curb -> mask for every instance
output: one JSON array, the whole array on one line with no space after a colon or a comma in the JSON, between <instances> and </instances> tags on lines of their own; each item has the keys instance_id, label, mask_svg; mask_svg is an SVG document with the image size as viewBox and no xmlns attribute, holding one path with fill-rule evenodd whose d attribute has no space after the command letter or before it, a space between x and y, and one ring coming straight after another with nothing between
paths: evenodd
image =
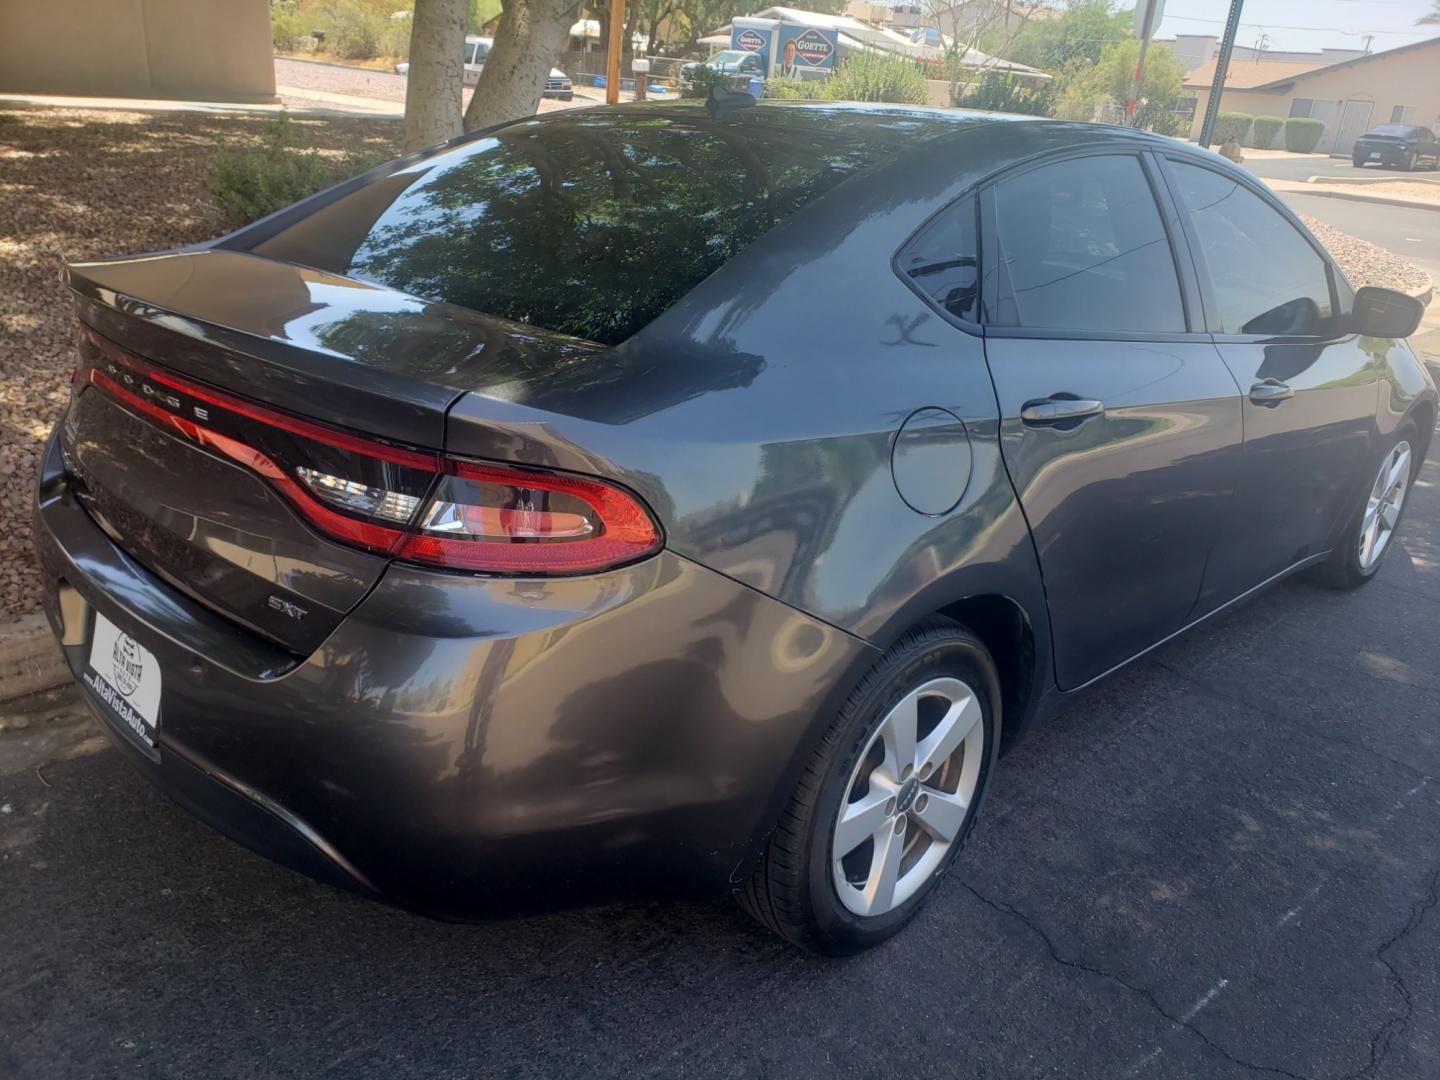
<instances>
[{"instance_id":1,"label":"curb","mask_svg":"<svg viewBox=\"0 0 1440 1080\"><path fill-rule=\"evenodd\" d=\"M1395 197L1363 194L1356 192L1325 190L1321 189L1321 185L1313 185L1306 182L1282 182L1285 186L1278 186L1270 178L1259 178L1277 192L1298 194L1352 201L1369 204L1387 205L1434 212L1440 210L1440 202L1435 202Z\"/></svg>"},{"instance_id":2,"label":"curb","mask_svg":"<svg viewBox=\"0 0 1440 1080\"><path fill-rule=\"evenodd\" d=\"M36 612L0 626L0 701L6 701L51 689L68 681L70 673L60 648L44 615Z\"/></svg>"},{"instance_id":3,"label":"curb","mask_svg":"<svg viewBox=\"0 0 1440 1080\"><path fill-rule=\"evenodd\" d=\"M1440 180L1432 177L1409 174L1399 175L1381 174L1369 176L1310 176L1303 182L1307 184L1330 185L1352 185L1363 189L1365 186L1384 183L1413 183L1440 187Z\"/></svg>"}]
</instances>

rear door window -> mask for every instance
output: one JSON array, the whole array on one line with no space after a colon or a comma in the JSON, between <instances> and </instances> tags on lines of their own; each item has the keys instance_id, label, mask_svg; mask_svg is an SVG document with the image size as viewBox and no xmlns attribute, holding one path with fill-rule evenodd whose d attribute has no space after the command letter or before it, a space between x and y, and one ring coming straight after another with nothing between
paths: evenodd
<instances>
[{"instance_id":1,"label":"rear door window","mask_svg":"<svg viewBox=\"0 0 1440 1080\"><path fill-rule=\"evenodd\" d=\"M444 302L610 345L630 336L771 228L859 171L926 137L955 129L949 124L902 111L828 114L813 110L755 107L723 121L711 121L703 109L678 105L641 113L580 113L519 123L437 154L348 193L253 245L258 254L373 281L431 301Z\"/></svg>"},{"instance_id":2,"label":"rear door window","mask_svg":"<svg viewBox=\"0 0 1440 1080\"><path fill-rule=\"evenodd\" d=\"M979 283L976 198L972 195L960 199L930 222L902 252L897 265L916 287L937 305L955 318L972 323L979 321Z\"/></svg>"},{"instance_id":3,"label":"rear door window","mask_svg":"<svg viewBox=\"0 0 1440 1080\"><path fill-rule=\"evenodd\" d=\"M1215 170L1172 159L1170 166L1178 200L1190 216L1198 252L1211 284L1216 310L1211 316L1216 332L1231 334L1295 335L1314 336L1329 333L1333 305L1327 264L1300 231L1276 209L1239 182Z\"/></svg>"},{"instance_id":4,"label":"rear door window","mask_svg":"<svg viewBox=\"0 0 1440 1080\"><path fill-rule=\"evenodd\" d=\"M995 320L998 325L1064 330L1169 333L1187 330L1181 289L1170 244L1148 181L1137 158L1127 155L1101 155L1066 160L1028 170L996 183L994 197L1000 291Z\"/></svg>"}]
</instances>

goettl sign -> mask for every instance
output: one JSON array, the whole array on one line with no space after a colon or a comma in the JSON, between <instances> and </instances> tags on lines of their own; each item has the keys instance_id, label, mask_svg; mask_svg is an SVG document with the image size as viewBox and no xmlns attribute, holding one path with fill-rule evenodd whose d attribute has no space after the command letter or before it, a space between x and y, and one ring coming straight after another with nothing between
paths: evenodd
<instances>
[{"instance_id":1,"label":"goettl sign","mask_svg":"<svg viewBox=\"0 0 1440 1080\"><path fill-rule=\"evenodd\" d=\"M828 38L820 31L814 28L808 28L794 39L797 59L813 67L825 67L833 63L835 52L835 42Z\"/></svg>"},{"instance_id":2,"label":"goettl sign","mask_svg":"<svg viewBox=\"0 0 1440 1080\"><path fill-rule=\"evenodd\" d=\"M732 44L737 48L750 52L760 52L768 47L769 41L767 36L754 29L745 29L738 32L735 36Z\"/></svg>"}]
</instances>

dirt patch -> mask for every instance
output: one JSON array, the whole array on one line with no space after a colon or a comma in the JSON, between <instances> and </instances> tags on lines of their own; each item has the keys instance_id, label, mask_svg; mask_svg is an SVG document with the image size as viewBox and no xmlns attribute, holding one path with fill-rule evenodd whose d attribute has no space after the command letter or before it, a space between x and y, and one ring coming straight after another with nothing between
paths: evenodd
<instances>
[{"instance_id":1,"label":"dirt patch","mask_svg":"<svg viewBox=\"0 0 1440 1080\"><path fill-rule=\"evenodd\" d=\"M31 550L30 514L35 470L44 439L68 397L68 377L74 363L75 326L71 301L57 278L63 262L176 247L209 239L226 231L224 224L202 181L218 142L256 138L266 118L47 109L0 111L0 620L39 609L39 581ZM390 120L295 120L309 143L337 154L361 144L389 153L398 152L399 126Z\"/></svg>"}]
</instances>

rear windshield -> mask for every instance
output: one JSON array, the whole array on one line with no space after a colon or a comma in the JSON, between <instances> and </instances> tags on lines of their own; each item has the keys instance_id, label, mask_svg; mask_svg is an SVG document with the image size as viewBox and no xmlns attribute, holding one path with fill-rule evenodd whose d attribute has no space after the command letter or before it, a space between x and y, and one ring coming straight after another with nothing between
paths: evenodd
<instances>
[{"instance_id":1,"label":"rear windshield","mask_svg":"<svg viewBox=\"0 0 1440 1080\"><path fill-rule=\"evenodd\" d=\"M698 106L677 104L630 111L591 111L523 122L442 153L360 187L254 245L255 253L372 281L416 295L610 345L629 337L769 229L856 172L927 135L954 129L954 123L911 111L756 106L717 122Z\"/></svg>"},{"instance_id":2,"label":"rear windshield","mask_svg":"<svg viewBox=\"0 0 1440 1080\"><path fill-rule=\"evenodd\" d=\"M1414 137L1418 132L1418 128L1404 125L1381 125L1374 129L1373 134L1403 137L1407 138Z\"/></svg>"}]
</instances>

